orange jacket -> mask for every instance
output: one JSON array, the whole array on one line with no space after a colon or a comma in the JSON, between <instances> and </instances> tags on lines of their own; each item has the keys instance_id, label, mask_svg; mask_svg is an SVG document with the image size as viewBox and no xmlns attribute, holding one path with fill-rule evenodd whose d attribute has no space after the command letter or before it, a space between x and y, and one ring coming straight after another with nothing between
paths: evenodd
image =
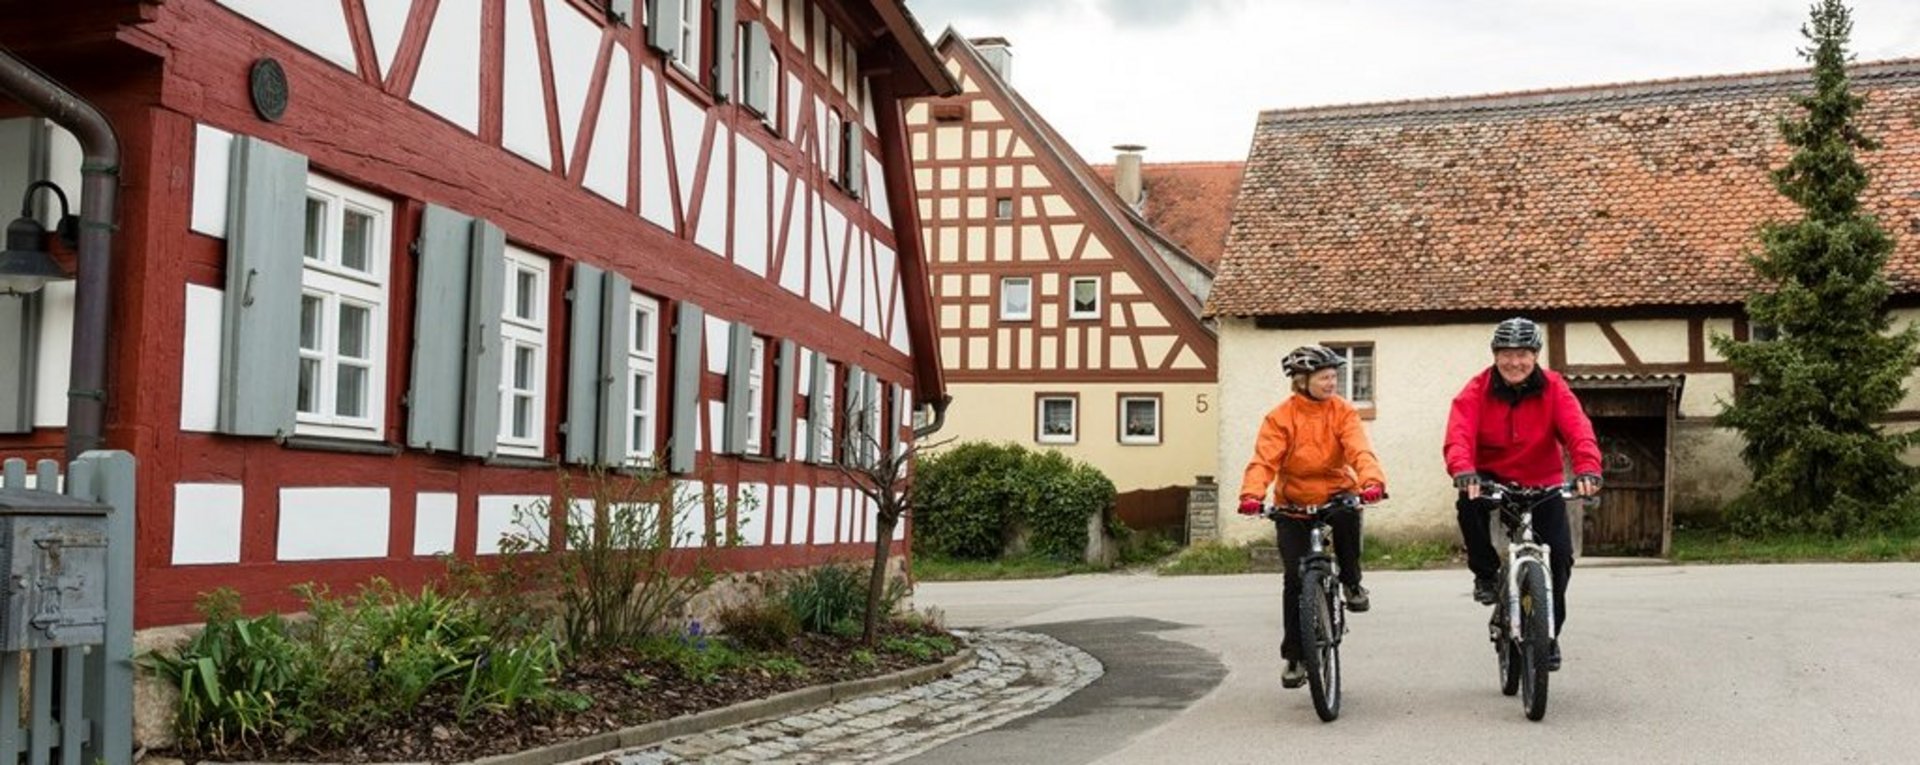
<instances>
[{"instance_id":1,"label":"orange jacket","mask_svg":"<svg viewBox=\"0 0 1920 765\"><path fill-rule=\"evenodd\" d=\"M1319 402L1297 392L1268 413L1261 424L1253 455L1246 468L1240 494L1241 499L1264 499L1270 484L1281 479L1274 492L1276 504L1312 505L1326 502L1333 494L1373 483L1385 484L1384 474L1355 408L1346 399L1336 396Z\"/></svg>"}]
</instances>

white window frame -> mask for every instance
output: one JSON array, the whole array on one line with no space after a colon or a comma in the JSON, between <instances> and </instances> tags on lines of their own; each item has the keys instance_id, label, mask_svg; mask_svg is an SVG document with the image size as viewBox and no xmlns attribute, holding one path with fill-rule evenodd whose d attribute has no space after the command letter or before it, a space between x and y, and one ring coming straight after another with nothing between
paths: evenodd
<instances>
[{"instance_id":1,"label":"white window frame","mask_svg":"<svg viewBox=\"0 0 1920 765\"><path fill-rule=\"evenodd\" d=\"M1078 397L1070 395L1038 395L1035 400L1036 404L1035 439L1038 444L1073 444L1078 442ZM1051 434L1047 432L1047 405L1054 402L1067 402L1071 414L1069 418L1070 431L1063 434Z\"/></svg>"},{"instance_id":2,"label":"white window frame","mask_svg":"<svg viewBox=\"0 0 1920 765\"><path fill-rule=\"evenodd\" d=\"M547 360L549 345L549 291L551 264L547 259L508 244L505 249L506 271L504 301L501 318L501 377L499 390L500 424L497 449L501 454L539 458L544 456L546 441ZM515 365L521 348L532 352L532 368L527 388L516 386ZM520 279L521 274L533 274L533 291L528 296L531 316L519 315ZM529 414L528 432L526 436L515 435L515 403L522 399L528 400Z\"/></svg>"},{"instance_id":3,"label":"white window frame","mask_svg":"<svg viewBox=\"0 0 1920 765\"><path fill-rule=\"evenodd\" d=\"M660 304L658 300L635 291L631 297L631 313L628 318L632 326L628 355L628 372L626 381L628 426L627 463L632 466L643 467L651 466L658 446L656 440L659 391ZM634 396L635 382L643 380L646 396ZM646 332L638 331L643 316Z\"/></svg>"},{"instance_id":4,"label":"white window frame","mask_svg":"<svg viewBox=\"0 0 1920 765\"><path fill-rule=\"evenodd\" d=\"M707 0L663 0L680 3L681 9L680 28L677 32L679 39L678 50L668 58L675 65L691 76L698 82L705 84L708 78L702 73L701 56L704 41L701 36L705 13L708 5Z\"/></svg>"},{"instance_id":5,"label":"white window frame","mask_svg":"<svg viewBox=\"0 0 1920 765\"><path fill-rule=\"evenodd\" d=\"M306 251L307 237L302 238L302 312L306 298L319 299L321 306L318 347L308 348L303 337L299 350L301 368L316 364L312 410L296 410L295 434L379 441L384 436L391 248L392 201L319 175L308 176L306 202L318 202L326 207L321 216L320 250L311 258ZM341 257L345 217L348 210L369 217L366 246L367 269L346 267ZM339 330L343 306L368 310L364 358L355 359L341 355ZM366 370L360 416L342 416L337 398L339 373L343 367L359 367Z\"/></svg>"},{"instance_id":6,"label":"white window frame","mask_svg":"<svg viewBox=\"0 0 1920 765\"><path fill-rule=\"evenodd\" d=\"M1375 364L1376 359L1375 346L1368 343L1338 343L1325 346L1348 362L1339 368L1339 377L1337 393L1357 407L1366 408L1374 406L1377 395L1378 376ZM1357 367L1361 357L1365 358L1367 368L1369 372L1369 390L1366 398L1357 398L1354 394L1354 371Z\"/></svg>"},{"instance_id":7,"label":"white window frame","mask_svg":"<svg viewBox=\"0 0 1920 765\"><path fill-rule=\"evenodd\" d=\"M999 282L999 319L1009 321L1030 321L1033 317L1033 277L1002 277ZM1025 290L1025 309L1018 312L1011 310L1009 302L1011 287L1018 284Z\"/></svg>"},{"instance_id":8,"label":"white window frame","mask_svg":"<svg viewBox=\"0 0 1920 765\"><path fill-rule=\"evenodd\" d=\"M1067 294L1068 312L1068 319L1084 320L1089 319L1096 320L1101 318L1104 304L1100 277L1093 276L1070 277ZM1078 310L1077 301L1078 286L1084 283L1092 285L1094 292L1093 308L1089 311Z\"/></svg>"},{"instance_id":9,"label":"white window frame","mask_svg":"<svg viewBox=\"0 0 1920 765\"><path fill-rule=\"evenodd\" d=\"M835 394L839 376L837 367L829 362L825 367L825 375L824 384L812 391L812 395L823 397L819 410L825 413L823 422L813 423L815 441L813 453L817 462L826 463L831 461L835 439L835 424L838 420L837 405Z\"/></svg>"},{"instance_id":10,"label":"white window frame","mask_svg":"<svg viewBox=\"0 0 1920 765\"><path fill-rule=\"evenodd\" d=\"M1132 445L1156 445L1163 442L1164 414L1161 396L1134 394L1122 394L1118 400L1118 431L1120 443ZM1153 407L1153 431L1151 435L1136 435L1129 433L1128 427L1129 419L1128 404L1137 402L1147 402Z\"/></svg>"},{"instance_id":11,"label":"white window frame","mask_svg":"<svg viewBox=\"0 0 1920 765\"><path fill-rule=\"evenodd\" d=\"M760 455L763 447L763 432L766 419L765 406L765 373L767 354L766 339L756 335L751 338L747 376L747 395L746 430L744 445L745 454Z\"/></svg>"}]
</instances>

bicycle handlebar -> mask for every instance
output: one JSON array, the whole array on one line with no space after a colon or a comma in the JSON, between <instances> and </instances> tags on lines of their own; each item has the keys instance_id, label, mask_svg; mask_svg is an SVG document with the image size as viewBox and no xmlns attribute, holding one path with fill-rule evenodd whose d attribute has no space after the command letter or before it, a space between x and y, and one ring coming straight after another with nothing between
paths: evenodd
<instances>
[{"instance_id":1,"label":"bicycle handlebar","mask_svg":"<svg viewBox=\"0 0 1920 765\"><path fill-rule=\"evenodd\" d=\"M1260 515L1264 518L1273 519L1287 518L1296 520L1329 517L1348 512L1357 512L1366 504L1356 494L1342 493L1334 496L1325 503L1309 506L1264 504Z\"/></svg>"}]
</instances>

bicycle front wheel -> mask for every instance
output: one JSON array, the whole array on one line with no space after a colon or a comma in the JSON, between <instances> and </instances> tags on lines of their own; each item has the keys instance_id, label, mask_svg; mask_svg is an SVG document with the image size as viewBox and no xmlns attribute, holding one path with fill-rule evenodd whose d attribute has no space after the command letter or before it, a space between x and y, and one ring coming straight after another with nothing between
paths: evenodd
<instances>
[{"instance_id":1,"label":"bicycle front wheel","mask_svg":"<svg viewBox=\"0 0 1920 765\"><path fill-rule=\"evenodd\" d=\"M1339 603L1336 589L1339 585L1328 569L1316 567L1304 571L1299 602L1300 618L1301 660L1307 674L1312 699L1319 719L1328 722L1338 719L1341 701L1339 645Z\"/></svg>"},{"instance_id":2,"label":"bicycle front wheel","mask_svg":"<svg viewBox=\"0 0 1920 765\"><path fill-rule=\"evenodd\" d=\"M1547 604L1551 596L1544 567L1537 564L1525 566L1520 579L1521 635L1520 641L1522 702L1528 719L1534 721L1542 720L1546 713L1550 672L1546 666L1547 655L1551 649L1552 635Z\"/></svg>"}]
</instances>

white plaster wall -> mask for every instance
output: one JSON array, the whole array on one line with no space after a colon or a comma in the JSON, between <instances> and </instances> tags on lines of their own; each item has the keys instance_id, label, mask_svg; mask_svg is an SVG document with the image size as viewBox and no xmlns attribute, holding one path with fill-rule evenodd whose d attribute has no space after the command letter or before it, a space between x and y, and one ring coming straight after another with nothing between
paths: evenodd
<instances>
[{"instance_id":1,"label":"white plaster wall","mask_svg":"<svg viewBox=\"0 0 1920 765\"><path fill-rule=\"evenodd\" d=\"M731 323L712 314L705 314L706 368L709 373L724 374L728 372L728 361L730 353L731 331Z\"/></svg>"},{"instance_id":2,"label":"white plaster wall","mask_svg":"<svg viewBox=\"0 0 1920 765\"><path fill-rule=\"evenodd\" d=\"M782 259L779 280L782 287L797 296L808 297L807 280L810 264L807 254L806 224L808 219L809 209L805 203L811 196L805 181L796 181L792 200L788 202L784 190L778 192L783 205L792 204L791 212L776 213L786 216L786 228L783 236ZM787 173L784 169L776 167L774 171L777 189L784 189Z\"/></svg>"},{"instance_id":3,"label":"white plaster wall","mask_svg":"<svg viewBox=\"0 0 1920 765\"><path fill-rule=\"evenodd\" d=\"M767 275L769 238L769 213L777 214L777 208L770 207L767 187L769 163L766 151L750 139L736 138L734 212L732 227L734 241L732 257L735 263L756 276L763 277Z\"/></svg>"},{"instance_id":4,"label":"white plaster wall","mask_svg":"<svg viewBox=\"0 0 1920 765\"><path fill-rule=\"evenodd\" d=\"M700 152L704 136L706 113L701 106L674 88L667 88L668 114L671 121L670 130L671 155L677 175L677 191L683 213L692 203L693 184L699 169Z\"/></svg>"},{"instance_id":5,"label":"white plaster wall","mask_svg":"<svg viewBox=\"0 0 1920 765\"><path fill-rule=\"evenodd\" d=\"M413 0L363 0L368 19L369 27L376 54L376 63L383 78L391 69L396 57L400 41L403 35L407 19L413 5Z\"/></svg>"},{"instance_id":6,"label":"white plaster wall","mask_svg":"<svg viewBox=\"0 0 1920 765\"><path fill-rule=\"evenodd\" d=\"M224 295L222 290L189 284L185 288L184 346L182 360L182 391L180 425L184 432L212 432L216 430L219 388L219 364Z\"/></svg>"},{"instance_id":7,"label":"white plaster wall","mask_svg":"<svg viewBox=\"0 0 1920 765\"><path fill-rule=\"evenodd\" d=\"M417 493L416 500L413 553L419 557L453 553L457 519L458 495L453 493L431 492Z\"/></svg>"},{"instance_id":8,"label":"white plaster wall","mask_svg":"<svg viewBox=\"0 0 1920 765\"><path fill-rule=\"evenodd\" d=\"M735 508L736 528L739 543L744 546L759 546L767 543L767 532L771 511L768 486L764 483L749 483L739 486Z\"/></svg>"},{"instance_id":9,"label":"white plaster wall","mask_svg":"<svg viewBox=\"0 0 1920 765\"><path fill-rule=\"evenodd\" d=\"M478 131L480 63L480 15L482 4L474 2L452 2L439 5L410 96L413 102L472 132ZM273 2L273 4L317 8L325 4Z\"/></svg>"},{"instance_id":10,"label":"white plaster wall","mask_svg":"<svg viewBox=\"0 0 1920 765\"><path fill-rule=\"evenodd\" d=\"M277 560L318 560L386 557L388 549L391 509L390 490L386 488L284 488L280 490L277 547Z\"/></svg>"},{"instance_id":11,"label":"white plaster wall","mask_svg":"<svg viewBox=\"0 0 1920 765\"><path fill-rule=\"evenodd\" d=\"M836 542L838 531L838 518L840 510L840 491L833 487L820 487L815 491L812 515L812 527L809 539L813 545L830 544Z\"/></svg>"},{"instance_id":12,"label":"white plaster wall","mask_svg":"<svg viewBox=\"0 0 1920 765\"><path fill-rule=\"evenodd\" d=\"M639 93L641 124L639 129L640 161L640 211L643 218L668 231L676 231L672 186L670 182L669 155L665 132L665 123L656 92L659 84L651 69L642 67Z\"/></svg>"},{"instance_id":13,"label":"white plaster wall","mask_svg":"<svg viewBox=\"0 0 1920 765\"><path fill-rule=\"evenodd\" d=\"M770 493L767 514L769 530L768 541L770 545L785 545L789 543L790 531L792 486L774 486Z\"/></svg>"},{"instance_id":14,"label":"white plaster wall","mask_svg":"<svg viewBox=\"0 0 1920 765\"><path fill-rule=\"evenodd\" d=\"M1216 386L1208 383L1177 384L1048 382L1035 384L948 384L952 399L945 426L935 438L965 441L1014 442L1030 449L1050 449L1099 468L1121 492L1194 483L1196 475L1214 474L1216 466L1211 446L1220 428ZM1035 443L1036 393L1073 391L1079 394L1079 439L1074 445ZM1160 393L1162 397L1162 442L1156 446L1119 443L1118 396L1122 393ZM1206 411L1199 411L1204 396Z\"/></svg>"},{"instance_id":15,"label":"white plaster wall","mask_svg":"<svg viewBox=\"0 0 1920 765\"><path fill-rule=\"evenodd\" d=\"M790 511L788 544L805 545L811 540L813 516L815 511L815 495L811 486L803 485L794 485Z\"/></svg>"},{"instance_id":16,"label":"white plaster wall","mask_svg":"<svg viewBox=\"0 0 1920 765\"><path fill-rule=\"evenodd\" d=\"M240 484L178 483L174 491L172 565L214 564L237 563L240 559L241 523L243 515L243 490Z\"/></svg>"},{"instance_id":17,"label":"white plaster wall","mask_svg":"<svg viewBox=\"0 0 1920 765\"><path fill-rule=\"evenodd\" d=\"M546 170L553 165L541 64L536 38L531 0L506 0L502 92L502 141L505 148Z\"/></svg>"},{"instance_id":18,"label":"white plaster wall","mask_svg":"<svg viewBox=\"0 0 1920 765\"><path fill-rule=\"evenodd\" d=\"M611 53L611 61L587 167L583 181L588 189L624 208L627 203L631 148L633 142L631 119L631 71L626 48L614 44Z\"/></svg>"},{"instance_id":19,"label":"white plaster wall","mask_svg":"<svg viewBox=\"0 0 1920 765\"><path fill-rule=\"evenodd\" d=\"M520 535L543 532L548 526L551 498L543 495L480 495L478 499L476 553L480 555L498 554L501 550L501 538L505 535Z\"/></svg>"},{"instance_id":20,"label":"white plaster wall","mask_svg":"<svg viewBox=\"0 0 1920 765\"><path fill-rule=\"evenodd\" d=\"M349 71L357 72L357 65L342 6L336 3L290 2L283 0L217 0L223 5L286 38L298 45Z\"/></svg>"},{"instance_id":21,"label":"white plaster wall","mask_svg":"<svg viewBox=\"0 0 1920 765\"><path fill-rule=\"evenodd\" d=\"M195 152L190 230L218 238L225 238L227 223L231 148L233 135L225 131L203 125L196 125Z\"/></svg>"},{"instance_id":22,"label":"white plaster wall","mask_svg":"<svg viewBox=\"0 0 1920 765\"><path fill-rule=\"evenodd\" d=\"M708 531L707 524L708 519L706 485L699 481L675 481L674 508L670 515L670 532L671 546L677 548L696 547L702 545Z\"/></svg>"},{"instance_id":23,"label":"white plaster wall","mask_svg":"<svg viewBox=\"0 0 1920 765\"><path fill-rule=\"evenodd\" d=\"M723 126L716 126L713 146L709 156L702 191L702 201L695 233L695 244L715 255L727 258L727 230L730 222L728 201L731 163L732 132ZM676 130L676 147L680 139ZM693 167L689 164L681 167Z\"/></svg>"},{"instance_id":24,"label":"white plaster wall","mask_svg":"<svg viewBox=\"0 0 1920 765\"><path fill-rule=\"evenodd\" d=\"M599 26L567 2L549 2L545 4L549 47L554 75L554 83L564 161L570 164L580 149L578 142L586 103L600 46L601 32Z\"/></svg>"}]
</instances>

